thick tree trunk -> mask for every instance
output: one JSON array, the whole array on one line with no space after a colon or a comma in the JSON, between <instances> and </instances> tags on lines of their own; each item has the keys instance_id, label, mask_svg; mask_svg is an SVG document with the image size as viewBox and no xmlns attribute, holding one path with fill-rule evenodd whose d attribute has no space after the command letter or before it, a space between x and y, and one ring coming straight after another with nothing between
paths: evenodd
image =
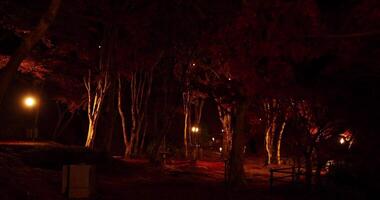
<instances>
[{"instance_id":1,"label":"thick tree trunk","mask_svg":"<svg viewBox=\"0 0 380 200\"><path fill-rule=\"evenodd\" d=\"M244 146L245 136L247 128L246 119L247 102L243 101L237 107L236 114L235 123L233 123L234 133L232 137L232 146L230 159L229 164L229 179L228 181L230 186L238 186L245 183L245 177L243 164L244 158Z\"/></svg>"},{"instance_id":2,"label":"thick tree trunk","mask_svg":"<svg viewBox=\"0 0 380 200\"><path fill-rule=\"evenodd\" d=\"M35 29L31 33L28 37L25 38L21 45L16 51L7 63L5 67L1 70L0 87L0 105L2 101L8 87L17 71L19 66L24 59L31 50L42 37L48 28L54 20L58 12L62 0L52 0L48 9L44 16L40 19L39 23Z\"/></svg>"},{"instance_id":3,"label":"thick tree trunk","mask_svg":"<svg viewBox=\"0 0 380 200\"><path fill-rule=\"evenodd\" d=\"M231 120L232 108L223 108L222 104L221 106L221 101L217 99L215 99L218 105L217 104L219 119L221 123L223 128L222 134L222 157L225 159L229 159L232 143L232 135Z\"/></svg>"},{"instance_id":4,"label":"thick tree trunk","mask_svg":"<svg viewBox=\"0 0 380 200\"><path fill-rule=\"evenodd\" d=\"M89 69L89 73L87 78L88 79L84 78L84 83L87 90L87 96L88 102L87 111L89 122L89 126L86 143L84 147L92 149L94 148L94 142L96 135L96 129L99 116L101 112L101 109L103 105L103 101L106 94L110 86L110 84L108 78L108 74L106 71L104 76L99 80L97 80L97 86L95 91L93 95L92 91L91 76L91 72Z\"/></svg>"},{"instance_id":5,"label":"thick tree trunk","mask_svg":"<svg viewBox=\"0 0 380 200\"><path fill-rule=\"evenodd\" d=\"M96 133L96 129L95 122L91 120L89 122L89 126L88 130L87 137L85 145L86 149L87 148L93 149L94 145L94 140Z\"/></svg>"}]
</instances>

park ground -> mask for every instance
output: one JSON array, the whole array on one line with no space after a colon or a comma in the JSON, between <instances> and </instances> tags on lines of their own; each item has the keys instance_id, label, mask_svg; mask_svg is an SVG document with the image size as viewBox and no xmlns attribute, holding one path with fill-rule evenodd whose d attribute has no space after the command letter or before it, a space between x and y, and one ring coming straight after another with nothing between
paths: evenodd
<instances>
[{"instance_id":1,"label":"park ground","mask_svg":"<svg viewBox=\"0 0 380 200\"><path fill-rule=\"evenodd\" d=\"M8 141L0 143L0 196L2 200L21 199L55 200L66 199L61 193L62 166L67 163L90 163L96 166L96 177L95 192L91 199L163 199L167 200L174 199L186 200L201 199L209 200L214 199L222 200L227 199L336 199L365 199L369 197L367 193L350 186L338 186L330 185L317 190L307 191L302 184L293 184L289 181L275 182L271 191L269 187L269 168L253 157L246 158L245 167L247 181L244 186L228 190L224 183L224 163L220 161L202 161L192 162L181 160L171 160L165 167L151 164L146 160L125 160L117 157L113 157L100 153L89 152L78 146L66 146L50 142L28 142Z\"/></svg>"}]
</instances>

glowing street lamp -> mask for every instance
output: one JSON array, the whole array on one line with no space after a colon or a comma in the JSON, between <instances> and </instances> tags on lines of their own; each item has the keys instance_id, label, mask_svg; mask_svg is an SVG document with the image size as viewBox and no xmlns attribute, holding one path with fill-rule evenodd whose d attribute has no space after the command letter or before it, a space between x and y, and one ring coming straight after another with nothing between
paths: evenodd
<instances>
[{"instance_id":1,"label":"glowing street lamp","mask_svg":"<svg viewBox=\"0 0 380 200\"><path fill-rule=\"evenodd\" d=\"M23 103L26 108L30 109L35 110L34 122L34 126L32 130L32 136L31 136L33 140L37 138L38 136L38 120L39 114L38 103L37 98L36 98L32 96L27 96L23 98Z\"/></svg>"},{"instance_id":2,"label":"glowing street lamp","mask_svg":"<svg viewBox=\"0 0 380 200\"><path fill-rule=\"evenodd\" d=\"M194 125L191 129L192 132L197 133L199 132L199 128L195 126Z\"/></svg>"},{"instance_id":3,"label":"glowing street lamp","mask_svg":"<svg viewBox=\"0 0 380 200\"><path fill-rule=\"evenodd\" d=\"M37 103L37 102L35 98L31 96L26 96L28 97L25 97L23 102L26 107L31 108L35 107Z\"/></svg>"}]
</instances>

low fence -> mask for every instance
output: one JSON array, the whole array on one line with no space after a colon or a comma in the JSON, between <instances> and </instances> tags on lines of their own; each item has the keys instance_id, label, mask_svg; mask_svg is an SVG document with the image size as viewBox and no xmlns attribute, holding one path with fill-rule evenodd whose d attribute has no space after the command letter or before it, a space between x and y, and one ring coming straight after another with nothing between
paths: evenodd
<instances>
[{"instance_id":1,"label":"low fence","mask_svg":"<svg viewBox=\"0 0 380 200\"><path fill-rule=\"evenodd\" d=\"M292 184L294 184L296 180L302 173L294 167L289 167L287 168L273 168L269 170L270 172L269 182L270 190L272 190L274 182L274 181L279 182L289 182L289 178ZM275 176L275 174L279 174L281 176Z\"/></svg>"}]
</instances>

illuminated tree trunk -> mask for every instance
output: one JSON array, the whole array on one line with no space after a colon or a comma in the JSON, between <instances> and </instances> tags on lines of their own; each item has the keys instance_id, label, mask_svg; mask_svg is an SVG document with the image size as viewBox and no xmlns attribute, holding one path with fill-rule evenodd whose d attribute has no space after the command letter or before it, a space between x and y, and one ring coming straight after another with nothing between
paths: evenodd
<instances>
[{"instance_id":1,"label":"illuminated tree trunk","mask_svg":"<svg viewBox=\"0 0 380 200\"><path fill-rule=\"evenodd\" d=\"M122 108L122 83L121 78L119 73L118 78L118 110L121 121L123 137L123 139L125 147L124 157L127 158L129 158L131 150L131 144L128 139L126 120L124 112Z\"/></svg>"},{"instance_id":2,"label":"illuminated tree trunk","mask_svg":"<svg viewBox=\"0 0 380 200\"><path fill-rule=\"evenodd\" d=\"M54 20L58 12L62 0L52 0L46 13L42 17L39 22L39 23L31 33L30 35L25 38L21 45L11 57L4 68L1 70L0 89L0 105L9 85L17 71L19 66L24 59L27 55L42 37Z\"/></svg>"},{"instance_id":3,"label":"illuminated tree trunk","mask_svg":"<svg viewBox=\"0 0 380 200\"><path fill-rule=\"evenodd\" d=\"M96 86L95 91L92 91L92 86L91 81L92 83L91 74L91 70L89 70L87 79L85 76L84 81L84 83L87 90L88 105L87 110L88 117L89 121L89 125L86 143L85 142L85 147L88 148L93 149L94 147L94 142L96 135L96 130L97 124L102 106L104 98L108 89L110 85L108 78L108 72L105 72L104 76L100 78L100 79L96 81Z\"/></svg>"},{"instance_id":4,"label":"illuminated tree trunk","mask_svg":"<svg viewBox=\"0 0 380 200\"><path fill-rule=\"evenodd\" d=\"M184 115L184 143L185 157L188 158L188 137L191 124L189 123L191 115L190 117L190 93L191 92L187 91L183 93L183 97Z\"/></svg>"},{"instance_id":5,"label":"illuminated tree trunk","mask_svg":"<svg viewBox=\"0 0 380 200\"><path fill-rule=\"evenodd\" d=\"M131 84L131 116L132 122L131 133L131 137L132 153L138 154L138 150L143 148L142 145L143 137L145 137L144 130L147 122L145 114L146 115L149 97L151 92L151 88L153 76L153 68L149 71L139 70L133 73Z\"/></svg>"},{"instance_id":6,"label":"illuminated tree trunk","mask_svg":"<svg viewBox=\"0 0 380 200\"><path fill-rule=\"evenodd\" d=\"M277 164L281 164L281 146L283 133L286 125L286 117L283 123L282 122L281 128L279 132L279 134L277 142Z\"/></svg>"},{"instance_id":7,"label":"illuminated tree trunk","mask_svg":"<svg viewBox=\"0 0 380 200\"><path fill-rule=\"evenodd\" d=\"M274 148L273 144L276 130L277 123L276 125L277 119L277 114L275 111L276 106L277 108L277 104L275 99L273 99L272 102L264 102L264 108L266 115L267 126L266 130L265 139L265 144L267 155L266 165L272 164L273 158Z\"/></svg>"},{"instance_id":8,"label":"illuminated tree trunk","mask_svg":"<svg viewBox=\"0 0 380 200\"><path fill-rule=\"evenodd\" d=\"M265 148L267 155L267 159L265 164L267 165L275 163L277 164L281 164L281 146L283 134L286 124L288 111L286 109L282 110L281 109L284 105L280 101L276 99L272 99L268 101L264 101L264 109L266 121L265 140ZM280 117L283 115L285 117Z\"/></svg>"},{"instance_id":9,"label":"illuminated tree trunk","mask_svg":"<svg viewBox=\"0 0 380 200\"><path fill-rule=\"evenodd\" d=\"M267 164L272 164L273 160L274 146L274 140L276 128L276 122L277 116L274 116L271 121L270 124L269 130L268 130L266 138L266 147L268 159Z\"/></svg>"}]
</instances>

